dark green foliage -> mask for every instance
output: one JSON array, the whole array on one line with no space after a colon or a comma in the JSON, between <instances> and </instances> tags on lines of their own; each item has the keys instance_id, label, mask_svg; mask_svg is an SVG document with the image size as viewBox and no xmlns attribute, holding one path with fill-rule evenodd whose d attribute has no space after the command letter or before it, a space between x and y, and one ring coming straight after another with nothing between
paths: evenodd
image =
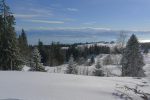
<instances>
[{"instance_id":1,"label":"dark green foliage","mask_svg":"<svg viewBox=\"0 0 150 100\"><path fill-rule=\"evenodd\" d=\"M98 46L96 45L88 47L87 46L79 47L78 46L74 44L73 46L72 44L66 52L66 61L68 61L70 56L73 55L73 56L76 62L77 61L78 61L79 58L84 57L86 59L87 59L92 56L95 55L102 54L100 53L106 54L110 54L110 48L106 46Z\"/></svg>"},{"instance_id":2,"label":"dark green foliage","mask_svg":"<svg viewBox=\"0 0 150 100\"><path fill-rule=\"evenodd\" d=\"M48 52L49 48L46 48L43 44L43 42L39 40L38 47L39 51L41 55L41 63L42 61L43 65L47 65L49 61L47 60L49 60L49 56L50 52L49 51Z\"/></svg>"},{"instance_id":3,"label":"dark green foliage","mask_svg":"<svg viewBox=\"0 0 150 100\"><path fill-rule=\"evenodd\" d=\"M90 47L86 47L86 46L82 48L83 47L79 48L77 44L69 45L61 44L52 42L51 45L45 45L41 42L43 41L39 41L38 46L37 46L41 55L41 63L42 61L43 65L48 66L57 66L65 63L69 61L70 56L72 55L75 61L81 63L79 60L81 59L79 58L83 58L84 60L82 63L86 62L85 61L93 56L97 55L101 53L110 53L110 48L105 46L99 46L95 45ZM93 59L91 59L92 61L92 63L94 63ZM35 45L34 47L36 47ZM64 48L65 46L65 50Z\"/></svg>"},{"instance_id":4,"label":"dark green foliage","mask_svg":"<svg viewBox=\"0 0 150 100\"><path fill-rule=\"evenodd\" d=\"M19 45L21 57L24 62L25 65L29 65L30 54L29 45L28 47L27 37L25 32L22 28L21 36L20 34L18 40L19 41Z\"/></svg>"},{"instance_id":5,"label":"dark green foliage","mask_svg":"<svg viewBox=\"0 0 150 100\"><path fill-rule=\"evenodd\" d=\"M55 66L60 65L64 63L64 55L62 53L61 47L59 43L55 43L53 42L50 47L49 61L49 65L51 66Z\"/></svg>"},{"instance_id":6,"label":"dark green foliage","mask_svg":"<svg viewBox=\"0 0 150 100\"><path fill-rule=\"evenodd\" d=\"M22 61L19 53L18 43L14 27L15 23L15 19L13 15L12 16L10 12L9 14L9 9L7 8L10 8L5 5L2 6L6 7L5 11L1 11L7 13L7 15L5 15L2 17L0 17L0 24L1 22L0 33L1 37L0 42L0 69L3 70L20 70L21 68L20 66L22 65Z\"/></svg>"},{"instance_id":7,"label":"dark green foliage","mask_svg":"<svg viewBox=\"0 0 150 100\"><path fill-rule=\"evenodd\" d=\"M137 39L135 35L133 34L128 41L127 45L124 51L121 63L122 65L122 76L125 76L138 77L144 76L143 65L144 67L143 57L141 53L139 48L139 44Z\"/></svg>"}]
</instances>

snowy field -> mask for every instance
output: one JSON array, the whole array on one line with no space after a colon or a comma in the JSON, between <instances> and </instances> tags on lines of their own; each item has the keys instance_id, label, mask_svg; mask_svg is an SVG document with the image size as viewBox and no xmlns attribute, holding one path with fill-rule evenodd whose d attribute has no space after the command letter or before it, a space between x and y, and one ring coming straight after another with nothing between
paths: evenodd
<instances>
[{"instance_id":1,"label":"snowy field","mask_svg":"<svg viewBox=\"0 0 150 100\"><path fill-rule=\"evenodd\" d=\"M50 73L30 72L0 72L0 100L124 100L119 97L113 94L115 93L117 84L120 85L126 85L134 87L136 84L144 86L140 88L146 92L150 93L150 86L148 79L135 79L131 78L113 77L100 77L88 76L72 75L58 74ZM133 95L134 100L141 100L143 99L137 97Z\"/></svg>"},{"instance_id":2,"label":"snowy field","mask_svg":"<svg viewBox=\"0 0 150 100\"><path fill-rule=\"evenodd\" d=\"M87 71L88 69L88 75L91 75L93 69L95 65L89 66L90 67L84 66L78 66L78 68L80 72L77 74L83 74L81 75L70 75L64 74L66 69L67 64L55 67L47 67L45 68L49 71L44 73L40 72L28 72L29 68L29 67L25 66L22 72L10 72L0 71L0 100L132 100L126 97L130 97L134 100L144 100L139 96L142 96L130 91L128 91L123 87L128 86L129 88L133 88L145 93L150 93L150 54L147 55L144 55L144 60L146 64L144 67L145 72L147 76L147 77L143 78L119 77L121 73L120 70L120 66L112 65L104 65L103 68L104 72L108 74L109 77L104 77L86 76ZM119 61L120 57L119 55L112 55L113 59L115 59L114 63L115 62ZM103 60L103 58L107 55L104 55L99 59ZM123 92L127 95L125 95L121 96ZM97 61L97 57L95 60Z\"/></svg>"}]
</instances>

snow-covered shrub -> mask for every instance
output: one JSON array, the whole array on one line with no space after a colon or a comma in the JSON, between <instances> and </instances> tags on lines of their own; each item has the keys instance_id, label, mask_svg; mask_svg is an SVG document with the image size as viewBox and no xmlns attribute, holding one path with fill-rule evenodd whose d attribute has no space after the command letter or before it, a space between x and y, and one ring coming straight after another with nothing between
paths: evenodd
<instances>
[{"instance_id":1,"label":"snow-covered shrub","mask_svg":"<svg viewBox=\"0 0 150 100\"><path fill-rule=\"evenodd\" d=\"M75 64L74 59L72 55L71 56L69 60L69 62L66 72L68 74L77 74L76 62Z\"/></svg>"},{"instance_id":2,"label":"snow-covered shrub","mask_svg":"<svg viewBox=\"0 0 150 100\"><path fill-rule=\"evenodd\" d=\"M38 49L36 48L34 48L32 56L32 60L31 64L32 62L31 67L31 71L45 71L45 67L44 69L42 62L41 64L41 56Z\"/></svg>"},{"instance_id":3,"label":"snow-covered shrub","mask_svg":"<svg viewBox=\"0 0 150 100\"><path fill-rule=\"evenodd\" d=\"M104 71L103 73L102 67L100 63L100 62L99 58L95 66L93 73L93 75L98 76L104 76Z\"/></svg>"},{"instance_id":4,"label":"snow-covered shrub","mask_svg":"<svg viewBox=\"0 0 150 100\"><path fill-rule=\"evenodd\" d=\"M103 65L109 65L113 64L113 62L110 54L106 56L103 60Z\"/></svg>"}]
</instances>

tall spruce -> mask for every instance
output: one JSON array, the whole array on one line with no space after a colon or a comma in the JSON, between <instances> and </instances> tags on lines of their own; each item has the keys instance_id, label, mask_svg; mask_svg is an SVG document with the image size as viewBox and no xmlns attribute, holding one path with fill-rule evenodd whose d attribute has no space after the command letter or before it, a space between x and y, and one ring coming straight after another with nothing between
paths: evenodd
<instances>
[{"instance_id":1,"label":"tall spruce","mask_svg":"<svg viewBox=\"0 0 150 100\"><path fill-rule=\"evenodd\" d=\"M29 48L26 34L23 28L21 33L22 34L20 34L18 39L19 43L20 53L21 53L21 57L23 60L25 65L26 63L26 66L29 62L29 53L30 55Z\"/></svg>"},{"instance_id":2,"label":"tall spruce","mask_svg":"<svg viewBox=\"0 0 150 100\"><path fill-rule=\"evenodd\" d=\"M45 71L45 70L41 62L41 56L39 52L38 48L35 47L33 51L32 58L33 61L32 62L31 70L34 71Z\"/></svg>"},{"instance_id":3,"label":"tall spruce","mask_svg":"<svg viewBox=\"0 0 150 100\"><path fill-rule=\"evenodd\" d=\"M15 19L13 15L12 15L8 6L6 5L5 0L2 0L0 3L0 8L2 13L1 14L0 21L1 25L0 30L1 34L0 49L0 69L3 70L19 70L21 69L20 64L21 66L22 62L20 58L19 50L18 45L16 34L14 26L15 24Z\"/></svg>"},{"instance_id":4,"label":"tall spruce","mask_svg":"<svg viewBox=\"0 0 150 100\"><path fill-rule=\"evenodd\" d=\"M122 76L138 77L140 77L144 76L143 65L144 67L143 57L141 53L139 48L139 44L136 36L133 34L130 38L127 43L127 45L124 51L121 63L122 65Z\"/></svg>"}]
</instances>

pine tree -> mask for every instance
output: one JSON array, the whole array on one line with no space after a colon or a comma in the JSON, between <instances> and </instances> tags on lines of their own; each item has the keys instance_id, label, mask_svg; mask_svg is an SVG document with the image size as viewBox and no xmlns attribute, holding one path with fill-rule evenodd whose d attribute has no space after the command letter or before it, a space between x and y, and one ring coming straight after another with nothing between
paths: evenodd
<instances>
[{"instance_id":1,"label":"pine tree","mask_svg":"<svg viewBox=\"0 0 150 100\"><path fill-rule=\"evenodd\" d=\"M72 54L69 60L69 62L66 73L69 74L77 74L76 63L75 65L74 59Z\"/></svg>"},{"instance_id":2,"label":"pine tree","mask_svg":"<svg viewBox=\"0 0 150 100\"><path fill-rule=\"evenodd\" d=\"M127 76L136 77L140 77L144 76L143 65L144 67L143 57L141 53L139 48L139 44L137 39L135 35L133 34L128 41L127 45L124 51L121 63L122 65L122 76Z\"/></svg>"},{"instance_id":3,"label":"pine tree","mask_svg":"<svg viewBox=\"0 0 150 100\"><path fill-rule=\"evenodd\" d=\"M31 70L34 71L45 71L45 70L41 62L41 56L38 49L35 47L33 51L32 60L32 64L31 68L32 66Z\"/></svg>"},{"instance_id":4,"label":"pine tree","mask_svg":"<svg viewBox=\"0 0 150 100\"><path fill-rule=\"evenodd\" d=\"M100 63L100 62L99 58L95 66L93 73L94 76L104 76L104 71L103 73L102 67Z\"/></svg>"},{"instance_id":5,"label":"pine tree","mask_svg":"<svg viewBox=\"0 0 150 100\"><path fill-rule=\"evenodd\" d=\"M16 35L14 26L15 24L15 19L13 15L11 15L9 8L5 3L5 0L2 0L0 3L1 3L0 6L2 14L0 19L1 25L0 30L1 34L0 49L0 69L3 70L20 70L21 68L22 61L21 61L19 52L18 43Z\"/></svg>"}]
</instances>

